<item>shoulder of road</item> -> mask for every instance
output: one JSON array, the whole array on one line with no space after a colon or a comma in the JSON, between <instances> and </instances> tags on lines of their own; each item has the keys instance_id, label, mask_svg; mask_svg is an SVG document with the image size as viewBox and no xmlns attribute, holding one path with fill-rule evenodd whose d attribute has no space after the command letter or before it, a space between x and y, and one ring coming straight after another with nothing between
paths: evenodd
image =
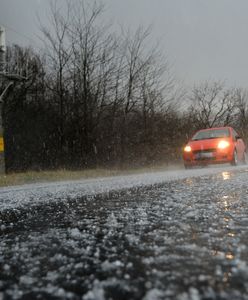
<instances>
[{"instance_id":1,"label":"shoulder of road","mask_svg":"<svg viewBox=\"0 0 248 300\"><path fill-rule=\"evenodd\" d=\"M158 172L149 172L138 174L95 178L87 179L83 179L62 181L56 182L26 184L17 186L5 187L0 187L0 211L16 208L25 207L31 207L35 205L45 204L54 201L65 201L87 197L91 198L100 194L106 194L114 191L129 190L127 189L139 188L161 184L171 181L187 179L188 178L203 176L209 176L217 174L225 174L228 172L234 172L245 171L248 167L244 166L233 167L227 166L220 167L206 168L201 169L185 170L178 170Z\"/></svg>"}]
</instances>

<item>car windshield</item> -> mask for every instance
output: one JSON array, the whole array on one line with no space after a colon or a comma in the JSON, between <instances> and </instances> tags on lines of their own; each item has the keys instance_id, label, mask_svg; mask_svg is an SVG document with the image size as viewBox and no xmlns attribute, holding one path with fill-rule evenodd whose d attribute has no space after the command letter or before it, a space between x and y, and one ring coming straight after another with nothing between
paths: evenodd
<instances>
[{"instance_id":1,"label":"car windshield","mask_svg":"<svg viewBox=\"0 0 248 300\"><path fill-rule=\"evenodd\" d=\"M193 137L192 140L199 140L212 139L225 137L229 137L230 135L229 131L226 127L225 129L217 129L205 130L197 132Z\"/></svg>"}]
</instances>

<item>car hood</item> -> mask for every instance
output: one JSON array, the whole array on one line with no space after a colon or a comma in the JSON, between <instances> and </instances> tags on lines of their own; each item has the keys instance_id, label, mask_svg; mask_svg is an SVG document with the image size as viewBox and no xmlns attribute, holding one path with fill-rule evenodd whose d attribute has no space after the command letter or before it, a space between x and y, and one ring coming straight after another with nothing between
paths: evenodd
<instances>
[{"instance_id":1,"label":"car hood","mask_svg":"<svg viewBox=\"0 0 248 300\"><path fill-rule=\"evenodd\" d=\"M214 139L209 139L193 141L194 140L189 141L188 146L189 144L193 151L196 150L202 150L213 149L217 149L218 145L219 142L225 140L230 142L230 139L228 138L218 138Z\"/></svg>"}]
</instances>

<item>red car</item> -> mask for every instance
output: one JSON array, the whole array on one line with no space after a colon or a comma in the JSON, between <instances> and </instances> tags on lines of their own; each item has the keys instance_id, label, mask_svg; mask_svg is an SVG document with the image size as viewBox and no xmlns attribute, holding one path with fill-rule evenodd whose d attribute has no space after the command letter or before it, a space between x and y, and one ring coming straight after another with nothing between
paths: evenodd
<instances>
[{"instance_id":1,"label":"red car","mask_svg":"<svg viewBox=\"0 0 248 300\"><path fill-rule=\"evenodd\" d=\"M197 131L191 139L184 148L183 155L184 165L186 169L196 166L202 165L222 163L231 163L232 165L236 165L240 162L245 163L246 161L246 148L244 142L234 129L230 127L221 127L217 128L213 128L205 129Z\"/></svg>"}]
</instances>

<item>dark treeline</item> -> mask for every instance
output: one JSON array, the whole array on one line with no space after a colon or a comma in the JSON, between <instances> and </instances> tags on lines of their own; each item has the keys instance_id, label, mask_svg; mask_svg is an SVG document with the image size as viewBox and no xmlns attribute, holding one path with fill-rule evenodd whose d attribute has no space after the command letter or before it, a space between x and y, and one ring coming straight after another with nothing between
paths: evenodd
<instances>
[{"instance_id":1,"label":"dark treeline","mask_svg":"<svg viewBox=\"0 0 248 300\"><path fill-rule=\"evenodd\" d=\"M51 26L41 28L45 49L42 53L15 45L7 49L7 73L20 73L28 79L15 84L6 97L3 110L6 151L6 163L8 171L18 171L32 169L73 168L137 166L159 164L180 160L182 146L187 139L196 129L221 125L233 125L246 139L248 128L247 96L245 91L240 89L229 89L221 82L206 82L186 92L179 88L170 72L168 61L162 57L157 45L151 47L151 30L140 27L134 32L122 29L119 34L113 32L112 27L103 22L103 7L97 3L91 4L85 1L68 1L67 11L62 14L55 1L51 7Z\"/></svg>"}]
</instances>

